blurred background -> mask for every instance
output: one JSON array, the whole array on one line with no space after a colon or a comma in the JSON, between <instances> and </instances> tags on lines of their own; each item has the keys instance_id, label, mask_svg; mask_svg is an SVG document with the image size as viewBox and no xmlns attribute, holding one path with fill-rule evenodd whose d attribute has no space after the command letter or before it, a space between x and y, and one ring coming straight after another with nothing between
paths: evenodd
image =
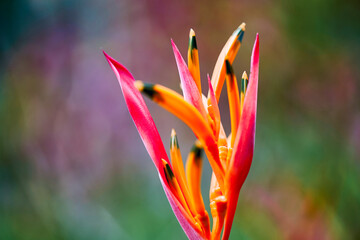
<instances>
[{"instance_id":1,"label":"blurred background","mask_svg":"<svg viewBox=\"0 0 360 240\"><path fill-rule=\"evenodd\" d=\"M94 0L2 0L0 6L0 239L9 240L52 239L186 239L184 234L170 208L153 165L130 118L116 78L102 54L103 49L128 68L136 78L147 82L160 83L180 92L178 74L170 43L171 37L186 57L189 29L193 28L197 34L203 88L207 89L204 79L207 73L211 74L218 55L227 39L240 23L247 22L247 27L242 46L234 63L235 72L239 78L244 70L249 71L250 55L256 32L260 33L260 72L258 114L255 153L252 167L241 193L230 239L360 239L360 30L360 1L320 0L287 1L283 0L206 1ZM150 101L146 100L167 149L172 127L177 131L184 159L195 139L191 131L177 119ZM229 133L230 125L226 93L221 98L221 112L225 130ZM211 167L206 162L203 175L203 194L207 206Z\"/></svg>"}]
</instances>

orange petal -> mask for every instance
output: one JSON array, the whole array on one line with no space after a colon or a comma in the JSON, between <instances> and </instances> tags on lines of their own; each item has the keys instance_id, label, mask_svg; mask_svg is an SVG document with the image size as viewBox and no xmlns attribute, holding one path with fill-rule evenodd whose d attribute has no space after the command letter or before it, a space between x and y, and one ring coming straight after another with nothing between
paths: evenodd
<instances>
[{"instance_id":1,"label":"orange petal","mask_svg":"<svg viewBox=\"0 0 360 240\"><path fill-rule=\"evenodd\" d=\"M217 100L219 100L221 92L225 79L225 60L228 59L231 64L232 64L239 49L240 48L243 37L245 30L245 23L242 23L234 32L230 37L225 45L222 50L217 60L212 76L212 83L214 87Z\"/></svg>"},{"instance_id":2,"label":"orange petal","mask_svg":"<svg viewBox=\"0 0 360 240\"><path fill-rule=\"evenodd\" d=\"M203 145L210 164L218 179L221 187L224 188L224 169L221 163L219 158L219 154L217 146L214 135L208 123L204 119L197 109L191 104L184 100L182 96L174 91L161 85L155 84L142 83L141 81L136 81L135 86L141 91L147 95L155 102L167 110L172 113L184 122L189 126Z\"/></svg>"},{"instance_id":3,"label":"orange petal","mask_svg":"<svg viewBox=\"0 0 360 240\"><path fill-rule=\"evenodd\" d=\"M238 86L236 77L234 74L233 69L229 61L227 59L226 61L226 79L228 98L230 112L231 126L231 140L230 147L232 148L234 144L236 133L239 125L241 112L240 111L240 100Z\"/></svg>"},{"instance_id":4,"label":"orange petal","mask_svg":"<svg viewBox=\"0 0 360 240\"><path fill-rule=\"evenodd\" d=\"M200 73L199 58L197 45L196 41L195 32L191 29L189 34L189 38L188 57L188 67L191 74L197 86L200 93L201 93L201 84Z\"/></svg>"}]
</instances>

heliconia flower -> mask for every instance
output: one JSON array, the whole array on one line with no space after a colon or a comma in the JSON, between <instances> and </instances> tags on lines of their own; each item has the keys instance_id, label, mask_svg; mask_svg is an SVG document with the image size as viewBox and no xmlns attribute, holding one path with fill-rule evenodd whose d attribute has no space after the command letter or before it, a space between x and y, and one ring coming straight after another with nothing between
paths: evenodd
<instances>
[{"instance_id":1,"label":"heliconia flower","mask_svg":"<svg viewBox=\"0 0 360 240\"><path fill-rule=\"evenodd\" d=\"M194 30L190 30L188 54L188 65L184 60L174 42L171 41L179 73L183 95L158 84L153 84L136 81L132 75L127 69L104 52L105 55L119 82L128 108L131 116L146 148L157 169L162 186L175 215L188 238L192 240L204 239L219 240L223 231L222 239L228 239L232 225L240 190L248 174L253 156L255 137L259 65L259 38L257 33L252 53L249 79L244 71L239 88L237 80L232 67L233 62L242 42L246 24L242 23L234 32L227 41L218 58L211 79L208 75L208 98L202 94L200 77L199 58ZM158 131L141 94L145 94L153 101L179 118L191 128L197 139L187 158L185 168L182 158L175 130L171 132L170 154L171 162L168 157ZM213 171L210 187L210 206L213 223L211 228L209 215L206 210L201 191L202 155L205 152ZM231 133L227 136L222 125L218 103L221 91L226 80L231 122Z\"/></svg>"}]
</instances>

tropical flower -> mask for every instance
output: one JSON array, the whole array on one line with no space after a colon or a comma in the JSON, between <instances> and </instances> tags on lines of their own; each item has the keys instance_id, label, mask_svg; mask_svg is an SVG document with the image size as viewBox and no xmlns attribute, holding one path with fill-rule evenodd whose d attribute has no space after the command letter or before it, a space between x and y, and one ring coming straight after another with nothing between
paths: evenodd
<instances>
[{"instance_id":1,"label":"tropical flower","mask_svg":"<svg viewBox=\"0 0 360 240\"><path fill-rule=\"evenodd\" d=\"M104 52L106 57L120 84L129 111L145 146L157 169L163 188L171 206L181 226L189 239L220 239L224 227L222 239L228 239L232 225L240 190L248 174L252 162L255 136L258 80L259 66L259 38L257 34L252 53L249 81L246 72L242 74L240 93L238 87L238 83L233 71L232 64L241 44L245 29L244 22L234 32L227 41L218 58L211 79L208 74L208 83L209 89L207 98L202 94L200 76L198 52L194 30L190 30L188 54L187 66L174 42L171 41L180 77L183 96L172 90L160 85L136 81L132 75L127 69ZM141 92L186 123L193 131L197 139L187 158L185 169L183 162L175 130L172 130L170 149L171 163L168 157L158 131L142 96ZM210 224L209 215L205 208L200 188L202 167L202 151L205 152L213 171L210 187L210 206L213 223L210 231ZM225 79L226 81L230 112L231 126L231 132L227 137L222 125L218 102Z\"/></svg>"}]
</instances>

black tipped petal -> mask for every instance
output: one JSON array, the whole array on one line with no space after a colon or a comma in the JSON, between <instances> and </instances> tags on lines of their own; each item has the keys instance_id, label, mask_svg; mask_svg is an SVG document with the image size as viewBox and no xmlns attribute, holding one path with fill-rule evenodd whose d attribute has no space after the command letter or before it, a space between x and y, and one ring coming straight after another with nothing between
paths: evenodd
<instances>
[{"instance_id":1,"label":"black tipped petal","mask_svg":"<svg viewBox=\"0 0 360 240\"><path fill-rule=\"evenodd\" d=\"M228 62L230 61L226 59L225 61L226 67L226 73L232 75L234 75L234 72L230 62Z\"/></svg>"},{"instance_id":2,"label":"black tipped petal","mask_svg":"<svg viewBox=\"0 0 360 240\"><path fill-rule=\"evenodd\" d=\"M200 147L195 144L191 149L191 152L193 152L195 157L195 160L201 160L203 152L203 148Z\"/></svg>"},{"instance_id":3,"label":"black tipped petal","mask_svg":"<svg viewBox=\"0 0 360 240\"><path fill-rule=\"evenodd\" d=\"M154 84L147 83L143 83L143 89L141 91L146 95L152 99L153 99L156 94L156 91L154 89Z\"/></svg>"},{"instance_id":4,"label":"black tipped petal","mask_svg":"<svg viewBox=\"0 0 360 240\"><path fill-rule=\"evenodd\" d=\"M174 177L174 174L169 164L166 164L166 170L168 174L171 179Z\"/></svg>"},{"instance_id":5,"label":"black tipped petal","mask_svg":"<svg viewBox=\"0 0 360 240\"><path fill-rule=\"evenodd\" d=\"M197 46L196 37L194 36L192 36L190 40L190 43L191 49L198 49Z\"/></svg>"}]
</instances>

